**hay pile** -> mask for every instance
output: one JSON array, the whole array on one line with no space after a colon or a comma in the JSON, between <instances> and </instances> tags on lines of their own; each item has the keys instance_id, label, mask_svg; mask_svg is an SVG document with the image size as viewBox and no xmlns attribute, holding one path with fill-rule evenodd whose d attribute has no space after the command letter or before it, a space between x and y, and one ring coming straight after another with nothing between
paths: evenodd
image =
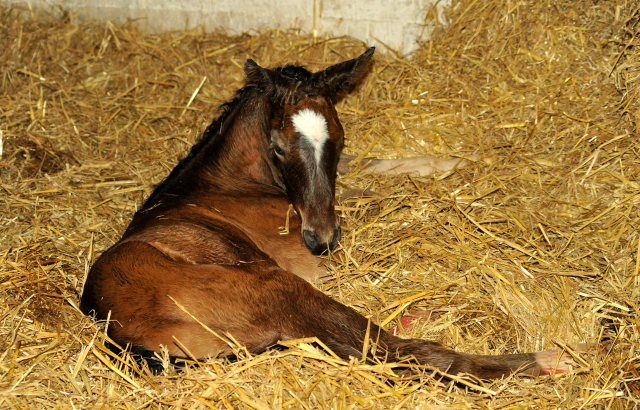
<instances>
[{"instance_id":1,"label":"hay pile","mask_svg":"<svg viewBox=\"0 0 640 410\"><path fill-rule=\"evenodd\" d=\"M179 373L172 367L162 376L136 375L130 361L111 361L103 345L105 327L82 316L76 308L85 275L94 258L116 241L153 186L162 180L216 115L216 108L243 84L242 64L249 57L268 67L296 61L314 70L359 54L364 46L347 38L315 39L294 31L273 31L236 37L199 30L143 35L132 25L74 23L72 18L37 17L27 7L0 8L0 408L101 408L324 408L531 408L625 409L640 405L640 213L638 6L634 2L487 0L456 0L447 12L447 26L429 21L430 40L409 57L377 54L375 70L360 92L338 107L348 138L347 152L361 156L403 157L425 154L485 158L455 172L428 177L348 175L339 179L339 189L370 188L384 195L379 216L366 211L376 204L366 200L341 205L347 230L340 250L332 255L331 278L323 287L326 293L390 328L403 313L426 308L438 314L420 321L406 336L436 339L450 347L474 353L526 352L603 339L613 341L581 368L566 375L533 379L514 377L492 383L469 380L455 385L428 377L417 383L398 382L384 367L341 361L314 345L295 341L290 349L252 356L243 352L234 364L217 358Z\"/></svg>"}]
</instances>

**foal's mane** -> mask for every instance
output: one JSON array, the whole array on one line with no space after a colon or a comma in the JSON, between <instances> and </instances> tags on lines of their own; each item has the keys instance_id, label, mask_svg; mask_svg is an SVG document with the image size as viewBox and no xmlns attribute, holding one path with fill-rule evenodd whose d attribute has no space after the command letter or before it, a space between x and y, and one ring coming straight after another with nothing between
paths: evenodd
<instances>
[{"instance_id":1,"label":"foal's mane","mask_svg":"<svg viewBox=\"0 0 640 410\"><path fill-rule=\"evenodd\" d=\"M218 109L221 113L205 130L200 138L191 148L187 156L180 160L170 173L154 190L145 203L142 209L144 209L154 205L169 187L188 167L205 146L212 145L216 145L219 141L220 131L224 123L230 118L246 99L248 94L247 90L253 88L253 84L248 84L237 91L234 97L231 101L221 104Z\"/></svg>"}]
</instances>

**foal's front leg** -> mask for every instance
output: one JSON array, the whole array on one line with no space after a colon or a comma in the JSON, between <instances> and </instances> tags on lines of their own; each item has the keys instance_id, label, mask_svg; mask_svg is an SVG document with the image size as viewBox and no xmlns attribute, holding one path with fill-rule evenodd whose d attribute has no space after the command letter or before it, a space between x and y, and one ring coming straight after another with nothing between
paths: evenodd
<instances>
[{"instance_id":1,"label":"foal's front leg","mask_svg":"<svg viewBox=\"0 0 640 410\"><path fill-rule=\"evenodd\" d=\"M421 156L412 158L398 159L366 159L362 161L363 167L360 169L364 172L377 174L386 173L396 174L405 173L415 173L421 176L427 176L437 172L445 172L453 169L457 167L466 165L469 161L456 158L452 159L442 159L430 156ZM339 160L338 169L338 173L345 174L355 169L355 167L350 166L349 163L358 157L342 153Z\"/></svg>"}]
</instances>

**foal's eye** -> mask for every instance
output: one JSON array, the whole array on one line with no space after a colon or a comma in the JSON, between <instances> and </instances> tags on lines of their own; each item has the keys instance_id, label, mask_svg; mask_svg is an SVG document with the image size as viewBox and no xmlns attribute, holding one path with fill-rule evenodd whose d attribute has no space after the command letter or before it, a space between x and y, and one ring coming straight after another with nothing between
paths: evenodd
<instances>
[{"instance_id":1,"label":"foal's eye","mask_svg":"<svg viewBox=\"0 0 640 410\"><path fill-rule=\"evenodd\" d=\"M278 156L283 157L284 157L285 153L283 149L279 146L278 145L274 145L274 151Z\"/></svg>"}]
</instances>

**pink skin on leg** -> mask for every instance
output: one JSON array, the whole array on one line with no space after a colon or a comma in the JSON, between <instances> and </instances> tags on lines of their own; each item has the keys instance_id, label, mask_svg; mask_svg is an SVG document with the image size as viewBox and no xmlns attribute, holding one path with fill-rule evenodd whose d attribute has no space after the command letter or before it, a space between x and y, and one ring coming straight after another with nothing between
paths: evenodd
<instances>
[{"instance_id":1,"label":"pink skin on leg","mask_svg":"<svg viewBox=\"0 0 640 410\"><path fill-rule=\"evenodd\" d=\"M395 336L403 331L407 332L411 330L413 326L413 322L420 317L424 317L428 320L429 319L435 319L442 316L443 312L435 312L431 310L420 310L411 312L407 315L400 318L398 325L395 326L388 330L388 333Z\"/></svg>"},{"instance_id":2,"label":"pink skin on leg","mask_svg":"<svg viewBox=\"0 0 640 410\"><path fill-rule=\"evenodd\" d=\"M546 375L554 373L559 374L565 373L569 371L570 367L578 367L576 362L568 352L563 352L559 350L553 350L536 353L536 357L537 363L540 367L539 371L539 375ZM576 353L581 354L588 352L588 345L583 344L577 346L573 349Z\"/></svg>"}]
</instances>

